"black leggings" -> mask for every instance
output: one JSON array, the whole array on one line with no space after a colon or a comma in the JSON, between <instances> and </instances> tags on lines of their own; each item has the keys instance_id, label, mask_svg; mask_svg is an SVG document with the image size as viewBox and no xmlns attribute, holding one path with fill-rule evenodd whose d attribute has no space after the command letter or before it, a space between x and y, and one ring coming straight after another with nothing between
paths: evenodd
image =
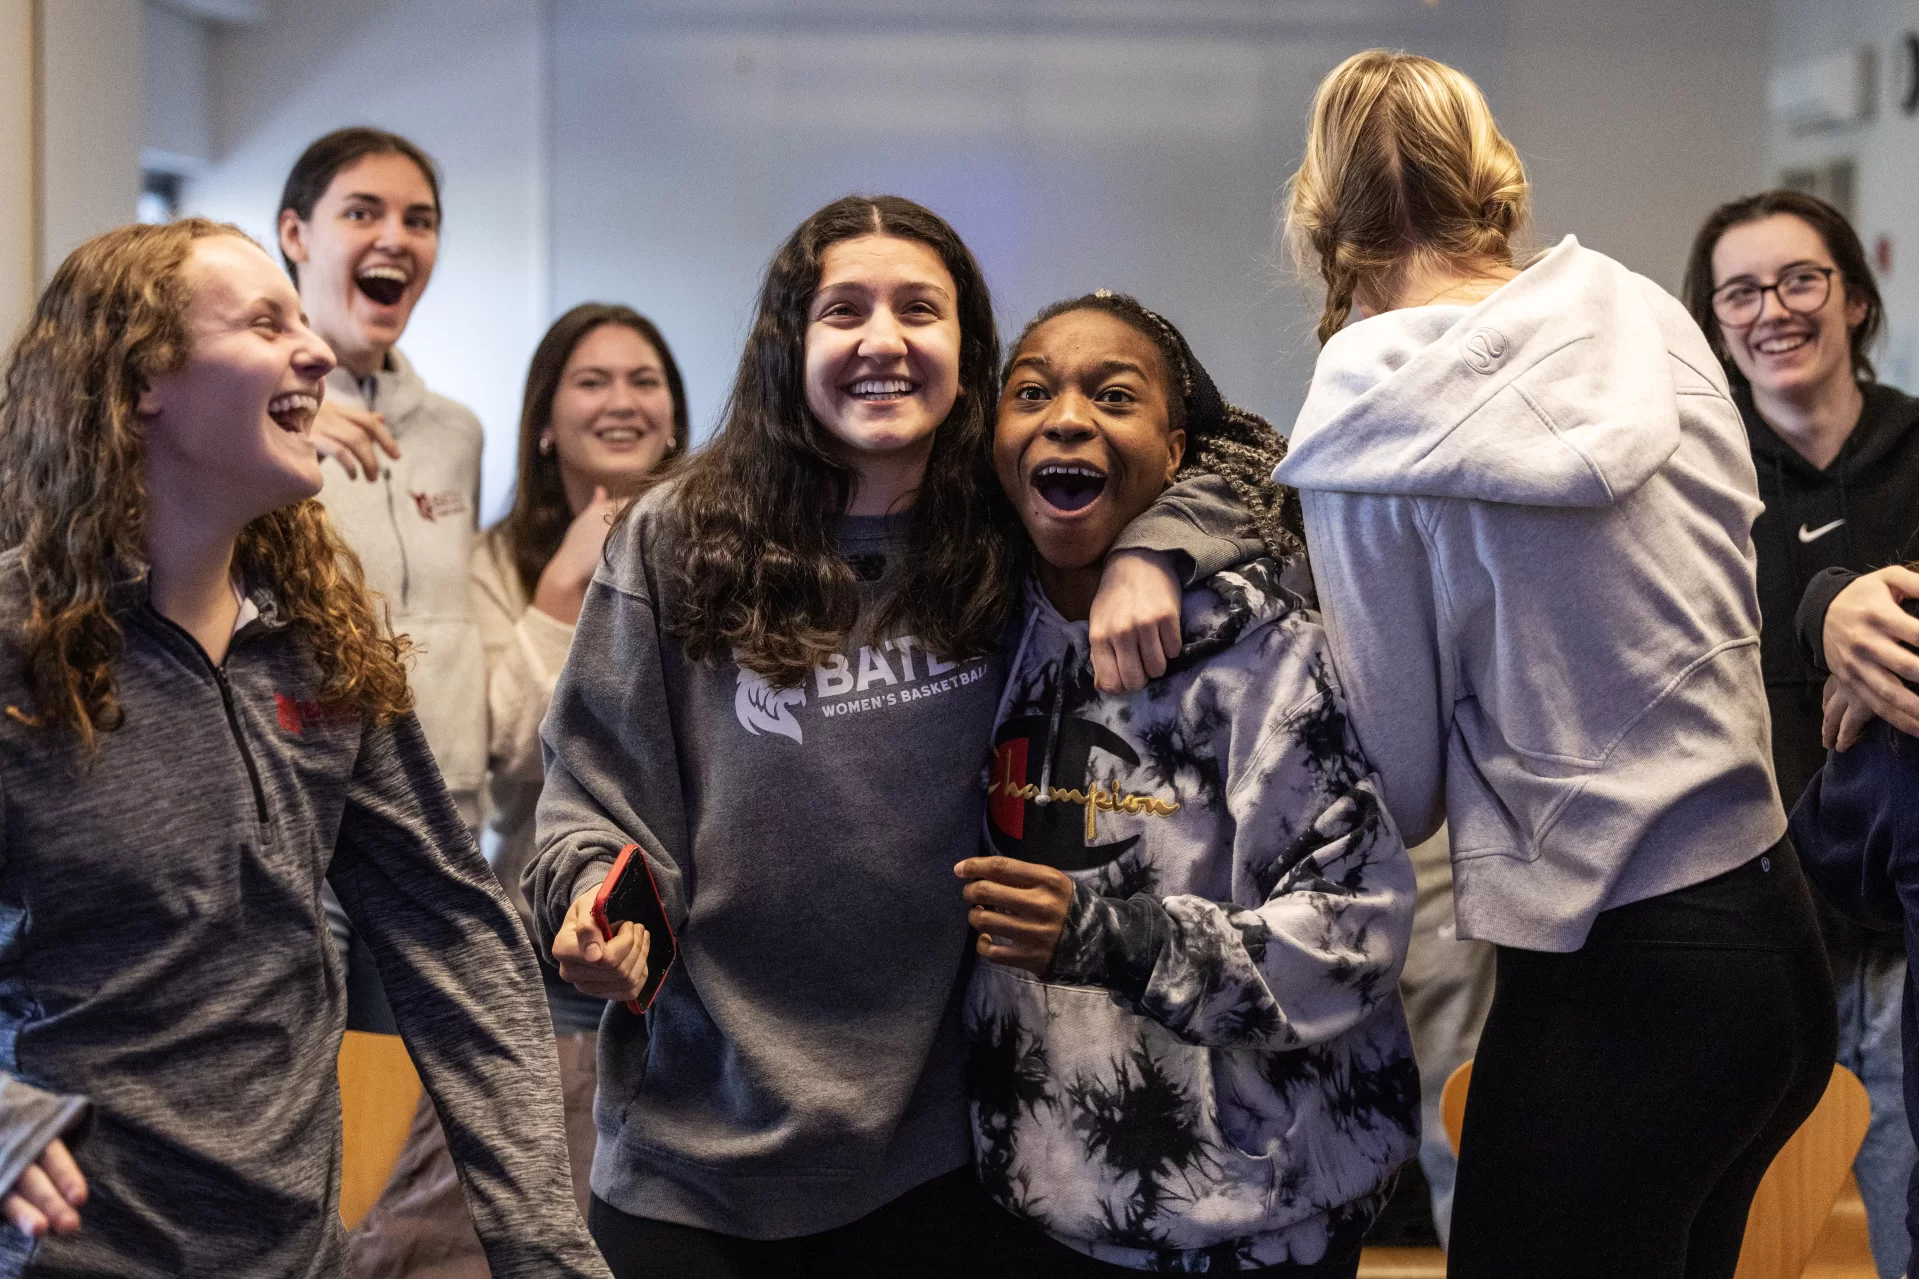
<instances>
[{"instance_id":1,"label":"black leggings","mask_svg":"<svg viewBox=\"0 0 1919 1279\"><path fill-rule=\"evenodd\" d=\"M1791 845L1783 840L1763 856L1705 883L1601 913L1581 950L1560 955L1500 947L1494 1000L1480 1040L1464 1120L1449 1257L1450 1279L1520 1276L1730 1279L1736 1267L1752 1195L1775 1154L1815 1106L1827 1086L1837 1046L1833 988L1810 896Z\"/></svg>"},{"instance_id":2,"label":"black leggings","mask_svg":"<svg viewBox=\"0 0 1919 1279\"><path fill-rule=\"evenodd\" d=\"M593 1197L588 1212L589 1229L616 1279L894 1279L899 1276L954 1279L979 1273L990 1206L969 1166L928 1181L852 1223L820 1233L783 1240L752 1240L626 1214Z\"/></svg>"}]
</instances>

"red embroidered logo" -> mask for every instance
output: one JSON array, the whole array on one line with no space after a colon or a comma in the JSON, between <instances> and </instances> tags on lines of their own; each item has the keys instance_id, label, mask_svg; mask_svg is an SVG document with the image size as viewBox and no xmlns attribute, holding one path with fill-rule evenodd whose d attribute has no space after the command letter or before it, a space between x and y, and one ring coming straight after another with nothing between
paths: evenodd
<instances>
[{"instance_id":1,"label":"red embroidered logo","mask_svg":"<svg viewBox=\"0 0 1919 1279\"><path fill-rule=\"evenodd\" d=\"M278 722L282 729L296 735L302 735L306 726L329 727L355 722L358 718L358 710L349 704L329 704L316 699L298 699L284 693L275 693Z\"/></svg>"},{"instance_id":2,"label":"red embroidered logo","mask_svg":"<svg viewBox=\"0 0 1919 1279\"><path fill-rule=\"evenodd\" d=\"M468 508L464 495L456 488L433 493L409 492L420 517L428 522L435 522L439 518L464 514Z\"/></svg>"}]
</instances>

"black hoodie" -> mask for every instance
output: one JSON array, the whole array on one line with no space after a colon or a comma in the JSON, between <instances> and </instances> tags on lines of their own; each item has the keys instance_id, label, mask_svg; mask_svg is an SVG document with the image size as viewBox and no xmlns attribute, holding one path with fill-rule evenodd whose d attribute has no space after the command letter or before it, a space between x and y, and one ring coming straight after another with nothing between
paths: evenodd
<instances>
[{"instance_id":1,"label":"black hoodie","mask_svg":"<svg viewBox=\"0 0 1919 1279\"><path fill-rule=\"evenodd\" d=\"M1860 420L1836 459L1822 471L1812 466L1757 415L1748 387L1740 386L1734 393L1748 431L1765 509L1753 527L1763 621L1762 656L1772 721L1774 761L1782 799L1789 810L1826 758L1821 741L1821 692L1825 677L1799 645L1793 619L1810 580L1826 569L1839 568L1860 574L1919 557L1919 401L1893 388L1875 384L1862 387L1865 398Z\"/></svg>"}]
</instances>

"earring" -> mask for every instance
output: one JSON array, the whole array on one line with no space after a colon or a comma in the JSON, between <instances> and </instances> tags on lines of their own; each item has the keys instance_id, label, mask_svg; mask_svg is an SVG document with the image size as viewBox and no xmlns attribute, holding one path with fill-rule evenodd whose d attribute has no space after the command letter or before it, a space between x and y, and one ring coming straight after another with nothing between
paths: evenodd
<instances>
[{"instance_id":1,"label":"earring","mask_svg":"<svg viewBox=\"0 0 1919 1279\"><path fill-rule=\"evenodd\" d=\"M538 439L537 450L541 456L550 456L554 448L553 438L549 435L543 435Z\"/></svg>"}]
</instances>

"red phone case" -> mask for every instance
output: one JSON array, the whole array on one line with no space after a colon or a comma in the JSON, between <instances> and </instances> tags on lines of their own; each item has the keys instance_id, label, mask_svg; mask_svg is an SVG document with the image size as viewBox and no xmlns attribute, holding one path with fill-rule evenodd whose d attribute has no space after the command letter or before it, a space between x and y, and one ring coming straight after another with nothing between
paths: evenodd
<instances>
[{"instance_id":1,"label":"red phone case","mask_svg":"<svg viewBox=\"0 0 1919 1279\"><path fill-rule=\"evenodd\" d=\"M611 940L617 923L630 919L648 929L651 935L648 954L649 975L642 992L642 999L626 1001L627 1009L636 1015L644 1013L655 999L677 955L677 944L650 868L636 843L630 843L622 849L608 875L597 891L592 908L592 917L603 938ZM645 877L645 897L638 896L627 883L631 868L636 863ZM627 907L640 907L637 912L622 912L617 920L609 916L609 906L617 895Z\"/></svg>"}]
</instances>

